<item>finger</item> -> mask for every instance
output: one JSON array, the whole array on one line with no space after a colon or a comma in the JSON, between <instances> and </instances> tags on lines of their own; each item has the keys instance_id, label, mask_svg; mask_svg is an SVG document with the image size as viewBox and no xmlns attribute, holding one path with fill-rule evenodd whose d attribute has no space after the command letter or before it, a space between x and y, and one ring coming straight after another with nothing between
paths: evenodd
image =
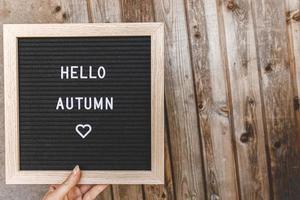
<instances>
[{"instance_id":1,"label":"finger","mask_svg":"<svg viewBox=\"0 0 300 200\"><path fill-rule=\"evenodd\" d=\"M48 190L43 199L43 200L48 198L49 194L50 194L56 189L52 186L50 186Z\"/></svg>"},{"instance_id":2,"label":"finger","mask_svg":"<svg viewBox=\"0 0 300 200\"><path fill-rule=\"evenodd\" d=\"M59 185L56 189L51 195L51 197L58 199L62 199L75 185L79 182L80 178L80 169L78 165L73 169L73 170L71 174L69 176L64 182L63 184Z\"/></svg>"},{"instance_id":3,"label":"finger","mask_svg":"<svg viewBox=\"0 0 300 200\"><path fill-rule=\"evenodd\" d=\"M49 186L49 190L51 187L52 190L56 190L59 186L58 184L53 184Z\"/></svg>"},{"instance_id":4,"label":"finger","mask_svg":"<svg viewBox=\"0 0 300 200\"><path fill-rule=\"evenodd\" d=\"M54 188L56 189L61 185L59 184L54 184L50 186Z\"/></svg>"},{"instance_id":5,"label":"finger","mask_svg":"<svg viewBox=\"0 0 300 200\"><path fill-rule=\"evenodd\" d=\"M84 195L83 200L94 200L101 192L105 190L105 187L106 189L108 185L96 185L94 186Z\"/></svg>"},{"instance_id":6,"label":"finger","mask_svg":"<svg viewBox=\"0 0 300 200\"><path fill-rule=\"evenodd\" d=\"M56 189L54 185L50 185L49 189L49 193L50 192L56 191L54 190Z\"/></svg>"},{"instance_id":7,"label":"finger","mask_svg":"<svg viewBox=\"0 0 300 200\"><path fill-rule=\"evenodd\" d=\"M83 185L79 186L80 189L83 194L87 192L88 190L92 188L93 185Z\"/></svg>"},{"instance_id":8,"label":"finger","mask_svg":"<svg viewBox=\"0 0 300 200\"><path fill-rule=\"evenodd\" d=\"M73 187L68 193L67 195L68 199L72 200L77 199L77 198L82 196L82 195L81 191L79 187Z\"/></svg>"}]
</instances>

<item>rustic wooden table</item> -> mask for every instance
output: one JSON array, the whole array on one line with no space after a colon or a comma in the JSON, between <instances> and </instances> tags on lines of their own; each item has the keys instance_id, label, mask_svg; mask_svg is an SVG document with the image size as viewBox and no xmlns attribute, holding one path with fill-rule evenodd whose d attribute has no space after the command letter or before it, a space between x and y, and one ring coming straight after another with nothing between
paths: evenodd
<instances>
[{"instance_id":1,"label":"rustic wooden table","mask_svg":"<svg viewBox=\"0 0 300 200\"><path fill-rule=\"evenodd\" d=\"M106 190L99 199L126 199L130 200L141 199L191 199L195 200L208 199L214 200L221 199L300 199L300 103L299 99L300 89L300 0L145 0L0 0L0 23L53 23L142 22L158 21L165 23L165 71L166 123L165 166L166 182L164 186L146 185L127 186L115 185ZM40 199L46 190L46 186L8 186L4 184L4 139L0 139L0 199L18 199L27 200ZM3 79L2 27L1 25L0 56L1 99L0 113L3 113ZM1 130L0 137L4 138L3 114L0 117Z\"/></svg>"}]
</instances>

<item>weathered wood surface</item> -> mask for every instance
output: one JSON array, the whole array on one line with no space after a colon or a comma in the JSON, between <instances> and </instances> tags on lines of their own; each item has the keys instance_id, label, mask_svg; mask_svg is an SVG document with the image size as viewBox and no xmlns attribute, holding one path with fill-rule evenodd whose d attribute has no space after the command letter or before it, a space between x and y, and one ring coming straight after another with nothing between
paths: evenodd
<instances>
[{"instance_id":1,"label":"weathered wood surface","mask_svg":"<svg viewBox=\"0 0 300 200\"><path fill-rule=\"evenodd\" d=\"M264 129L263 121L262 104L260 92L260 84L257 59L257 54L255 46L255 40L254 27L250 4L249 0L236 0L231 6L230 1L224 2L221 5L223 15L222 20L224 28L225 40L224 42L226 46L225 52L227 59L228 79L230 87L230 92L232 116L232 125L236 143L237 167L239 176L240 192L241 199L270 199L268 172L267 155L265 150Z\"/></svg>"},{"instance_id":2,"label":"weathered wood surface","mask_svg":"<svg viewBox=\"0 0 300 200\"><path fill-rule=\"evenodd\" d=\"M253 11L256 39L256 45L258 53L258 64L260 69L261 83L261 91L264 101L264 120L266 128L266 132L268 141L268 151L270 156L271 176L272 189L274 199L294 199L300 197L299 182L299 146L296 139L299 134L296 130L295 123L295 118L293 104L293 95L290 67L288 56L286 24L285 5L285 1L274 1L269 0L265 1L255 1L253 4Z\"/></svg>"},{"instance_id":3,"label":"weathered wood surface","mask_svg":"<svg viewBox=\"0 0 300 200\"><path fill-rule=\"evenodd\" d=\"M290 196L295 196L296 198L300 198L299 185L300 175L299 170L300 172L300 97L300 37L300 1L296 0L286 0L286 13L287 17L288 37L288 47L289 49L288 56L290 66L290 70L292 81L293 92L294 100L294 108L296 123L296 134L292 135L289 139L292 143L289 148L291 149L288 154L293 162L287 167L290 168L291 166L291 174L288 176L294 176L290 182Z\"/></svg>"},{"instance_id":4,"label":"weathered wood surface","mask_svg":"<svg viewBox=\"0 0 300 200\"><path fill-rule=\"evenodd\" d=\"M190 56L186 19L184 2L172 0L166 1L154 0L154 8L156 21L165 22L165 91L166 105L170 134L171 153L172 159L174 179L175 196L179 199L205 199L205 184L203 170L200 135L198 124L195 97L194 85L191 61Z\"/></svg>"},{"instance_id":5,"label":"weathered wood surface","mask_svg":"<svg viewBox=\"0 0 300 200\"><path fill-rule=\"evenodd\" d=\"M230 114L227 88L225 62L222 52L222 48L223 44L217 38L221 37L218 25L218 9L215 1L206 0L202 2L201 1L189 0L187 6L189 34L195 83L197 107L203 147L203 153L205 169L207 192L207 199L214 199L220 198L225 199L238 199L238 191L236 175L233 143L230 122Z\"/></svg>"},{"instance_id":6,"label":"weathered wood surface","mask_svg":"<svg viewBox=\"0 0 300 200\"><path fill-rule=\"evenodd\" d=\"M26 0L12 1L0 0L0 23L85 23L140 22L157 21L165 23L165 95L166 99L165 164L165 185L126 186L120 185L111 187L97 198L105 200L175 199L179 200L226 199L300 199L300 26L300 0L264 0L142 0ZM39 199L46 190L46 186L5 186L4 181L4 141L0 140L0 199ZM0 112L3 113L3 73L1 73L1 100ZM3 72L2 45L0 55L0 67ZM2 124L0 131L0 136L4 137L4 129ZM0 119L3 125L3 115ZM0 40L2 44L2 30Z\"/></svg>"},{"instance_id":7,"label":"weathered wood surface","mask_svg":"<svg viewBox=\"0 0 300 200\"><path fill-rule=\"evenodd\" d=\"M300 1L296 0L286 0L286 6L288 30L289 50L289 58L291 70L291 76L293 81L294 99L294 108L296 116L296 121L298 132L300 132L300 58L300 23ZM300 143L300 136L298 133L297 142L299 145Z\"/></svg>"}]
</instances>

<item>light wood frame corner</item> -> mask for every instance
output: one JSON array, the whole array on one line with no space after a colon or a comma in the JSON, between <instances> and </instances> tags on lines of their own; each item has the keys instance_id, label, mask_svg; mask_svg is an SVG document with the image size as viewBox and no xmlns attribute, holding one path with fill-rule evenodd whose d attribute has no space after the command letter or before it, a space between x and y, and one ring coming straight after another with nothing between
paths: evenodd
<instances>
[{"instance_id":1,"label":"light wood frame corner","mask_svg":"<svg viewBox=\"0 0 300 200\"><path fill-rule=\"evenodd\" d=\"M5 134L5 162L6 184L52 184L61 183L68 175L70 171L34 171L20 170L19 153L19 134L18 81L18 50L17 44L18 38L27 37L74 37L117 36L151 36L151 135L151 170L147 171L138 170L130 171L126 170L92 171L82 171L82 177L80 184L164 184L164 23L112 23L110 24L7 24L3 25L4 69Z\"/></svg>"}]
</instances>

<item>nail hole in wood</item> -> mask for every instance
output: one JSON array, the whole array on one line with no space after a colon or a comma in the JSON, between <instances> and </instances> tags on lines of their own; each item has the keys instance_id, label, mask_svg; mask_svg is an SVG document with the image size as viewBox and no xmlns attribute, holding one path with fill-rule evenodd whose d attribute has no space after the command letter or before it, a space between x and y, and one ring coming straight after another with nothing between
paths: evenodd
<instances>
[{"instance_id":1,"label":"nail hole in wood","mask_svg":"<svg viewBox=\"0 0 300 200\"><path fill-rule=\"evenodd\" d=\"M254 99L250 97L248 98L248 102L250 105L254 105L255 103Z\"/></svg>"},{"instance_id":2,"label":"nail hole in wood","mask_svg":"<svg viewBox=\"0 0 300 200\"><path fill-rule=\"evenodd\" d=\"M199 109L202 110L204 109L204 102L203 101L199 101L198 106Z\"/></svg>"},{"instance_id":3,"label":"nail hole in wood","mask_svg":"<svg viewBox=\"0 0 300 200\"><path fill-rule=\"evenodd\" d=\"M200 38L201 36L199 32L197 32L193 35L197 38Z\"/></svg>"},{"instance_id":4,"label":"nail hole in wood","mask_svg":"<svg viewBox=\"0 0 300 200\"><path fill-rule=\"evenodd\" d=\"M267 72L271 72L272 70L272 64L270 63L268 63L265 68L266 73Z\"/></svg>"}]
</instances>

